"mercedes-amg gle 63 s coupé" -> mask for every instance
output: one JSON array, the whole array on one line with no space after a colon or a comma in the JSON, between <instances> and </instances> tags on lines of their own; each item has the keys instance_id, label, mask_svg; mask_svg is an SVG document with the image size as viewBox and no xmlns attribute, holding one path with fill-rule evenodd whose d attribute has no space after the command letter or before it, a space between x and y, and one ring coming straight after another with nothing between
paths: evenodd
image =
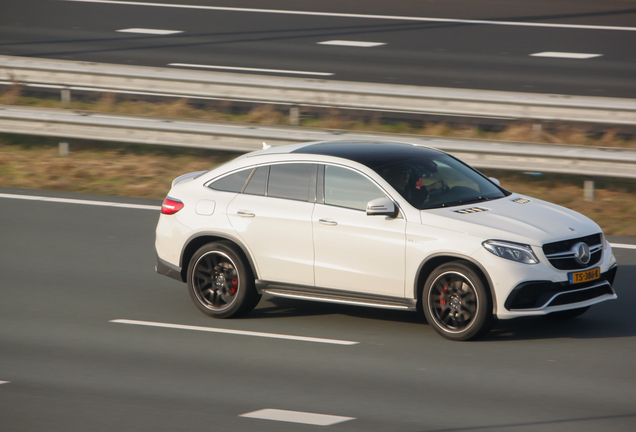
<instances>
[{"instance_id":1,"label":"mercedes-amg gle 63 s coup\u00e9","mask_svg":"<svg viewBox=\"0 0 636 432\"><path fill-rule=\"evenodd\" d=\"M618 265L599 226L585 216L553 204L507 191L495 179L489 178L450 155L429 147L399 143L342 141L311 143L276 147L246 154L209 171L186 174L175 179L163 205L156 232L157 271L187 284L190 296L199 310L212 317L225 318L238 316L254 309L263 294L309 300L398 309L423 311L429 324L441 335L452 340L470 340L488 331L493 320L550 314L564 318L577 316L596 303L617 298L612 286Z\"/></svg>"}]
</instances>

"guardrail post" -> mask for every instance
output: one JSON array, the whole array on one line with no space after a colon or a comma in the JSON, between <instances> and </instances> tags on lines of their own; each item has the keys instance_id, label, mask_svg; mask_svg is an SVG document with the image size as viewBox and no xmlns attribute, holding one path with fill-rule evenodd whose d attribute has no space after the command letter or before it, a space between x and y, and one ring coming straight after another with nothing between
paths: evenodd
<instances>
[{"instance_id":1,"label":"guardrail post","mask_svg":"<svg viewBox=\"0 0 636 432\"><path fill-rule=\"evenodd\" d=\"M595 185L593 180L588 180L584 181L584 200L589 202L594 201L594 193Z\"/></svg>"},{"instance_id":2,"label":"guardrail post","mask_svg":"<svg viewBox=\"0 0 636 432\"><path fill-rule=\"evenodd\" d=\"M71 99L71 93L70 89L66 88L63 88L61 91L61 100L62 104L69 104Z\"/></svg>"},{"instance_id":3,"label":"guardrail post","mask_svg":"<svg viewBox=\"0 0 636 432\"><path fill-rule=\"evenodd\" d=\"M294 126L298 126L300 123L300 111L298 106L294 105L293 104L290 108L290 115L289 113L290 119L290 125Z\"/></svg>"},{"instance_id":4,"label":"guardrail post","mask_svg":"<svg viewBox=\"0 0 636 432\"><path fill-rule=\"evenodd\" d=\"M69 143L66 139L65 141L61 141L59 144L59 156L64 157L70 156L69 155Z\"/></svg>"}]
</instances>

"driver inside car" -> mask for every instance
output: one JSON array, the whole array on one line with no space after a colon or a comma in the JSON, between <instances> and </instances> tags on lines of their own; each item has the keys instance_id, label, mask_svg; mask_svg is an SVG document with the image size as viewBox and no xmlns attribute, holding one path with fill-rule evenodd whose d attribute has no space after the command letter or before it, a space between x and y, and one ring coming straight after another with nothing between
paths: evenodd
<instances>
[{"instance_id":1,"label":"driver inside car","mask_svg":"<svg viewBox=\"0 0 636 432\"><path fill-rule=\"evenodd\" d=\"M412 166L408 164L404 164L392 169L387 177L387 181L408 201L417 207L421 203L425 202L428 197L430 191L437 190L442 190L448 187L447 182L442 179L428 185L424 185L424 177Z\"/></svg>"}]
</instances>

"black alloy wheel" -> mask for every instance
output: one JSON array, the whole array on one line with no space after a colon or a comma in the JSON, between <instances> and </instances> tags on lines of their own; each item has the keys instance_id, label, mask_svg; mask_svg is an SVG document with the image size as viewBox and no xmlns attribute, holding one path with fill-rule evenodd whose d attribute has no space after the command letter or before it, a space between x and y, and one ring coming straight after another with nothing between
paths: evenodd
<instances>
[{"instance_id":1,"label":"black alloy wheel","mask_svg":"<svg viewBox=\"0 0 636 432\"><path fill-rule=\"evenodd\" d=\"M221 318L235 317L250 311L256 306L261 296L256 292L252 271L240 252L236 251L230 244L223 242L215 242L204 246L197 251L191 259L188 271L188 285L190 296L199 310L212 317Z\"/></svg>"},{"instance_id":2,"label":"black alloy wheel","mask_svg":"<svg viewBox=\"0 0 636 432\"><path fill-rule=\"evenodd\" d=\"M424 311L428 322L436 331L447 339L461 341L473 339L483 334L489 330L492 319L492 302L484 284L478 274L468 265L461 262L451 262L442 265L432 272L424 286L422 296Z\"/></svg>"}]
</instances>

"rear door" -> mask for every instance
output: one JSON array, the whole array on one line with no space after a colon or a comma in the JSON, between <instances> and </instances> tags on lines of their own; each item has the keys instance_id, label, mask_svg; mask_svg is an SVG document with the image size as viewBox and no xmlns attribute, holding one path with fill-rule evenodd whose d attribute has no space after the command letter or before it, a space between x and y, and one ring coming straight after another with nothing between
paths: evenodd
<instances>
[{"instance_id":1,"label":"rear door","mask_svg":"<svg viewBox=\"0 0 636 432\"><path fill-rule=\"evenodd\" d=\"M281 163L258 167L242 193L238 195L229 205L227 211L230 222L249 249L257 265L260 279L267 281L291 283L314 286L314 255L311 217L315 206L315 190L317 171L317 163Z\"/></svg>"}]
</instances>

